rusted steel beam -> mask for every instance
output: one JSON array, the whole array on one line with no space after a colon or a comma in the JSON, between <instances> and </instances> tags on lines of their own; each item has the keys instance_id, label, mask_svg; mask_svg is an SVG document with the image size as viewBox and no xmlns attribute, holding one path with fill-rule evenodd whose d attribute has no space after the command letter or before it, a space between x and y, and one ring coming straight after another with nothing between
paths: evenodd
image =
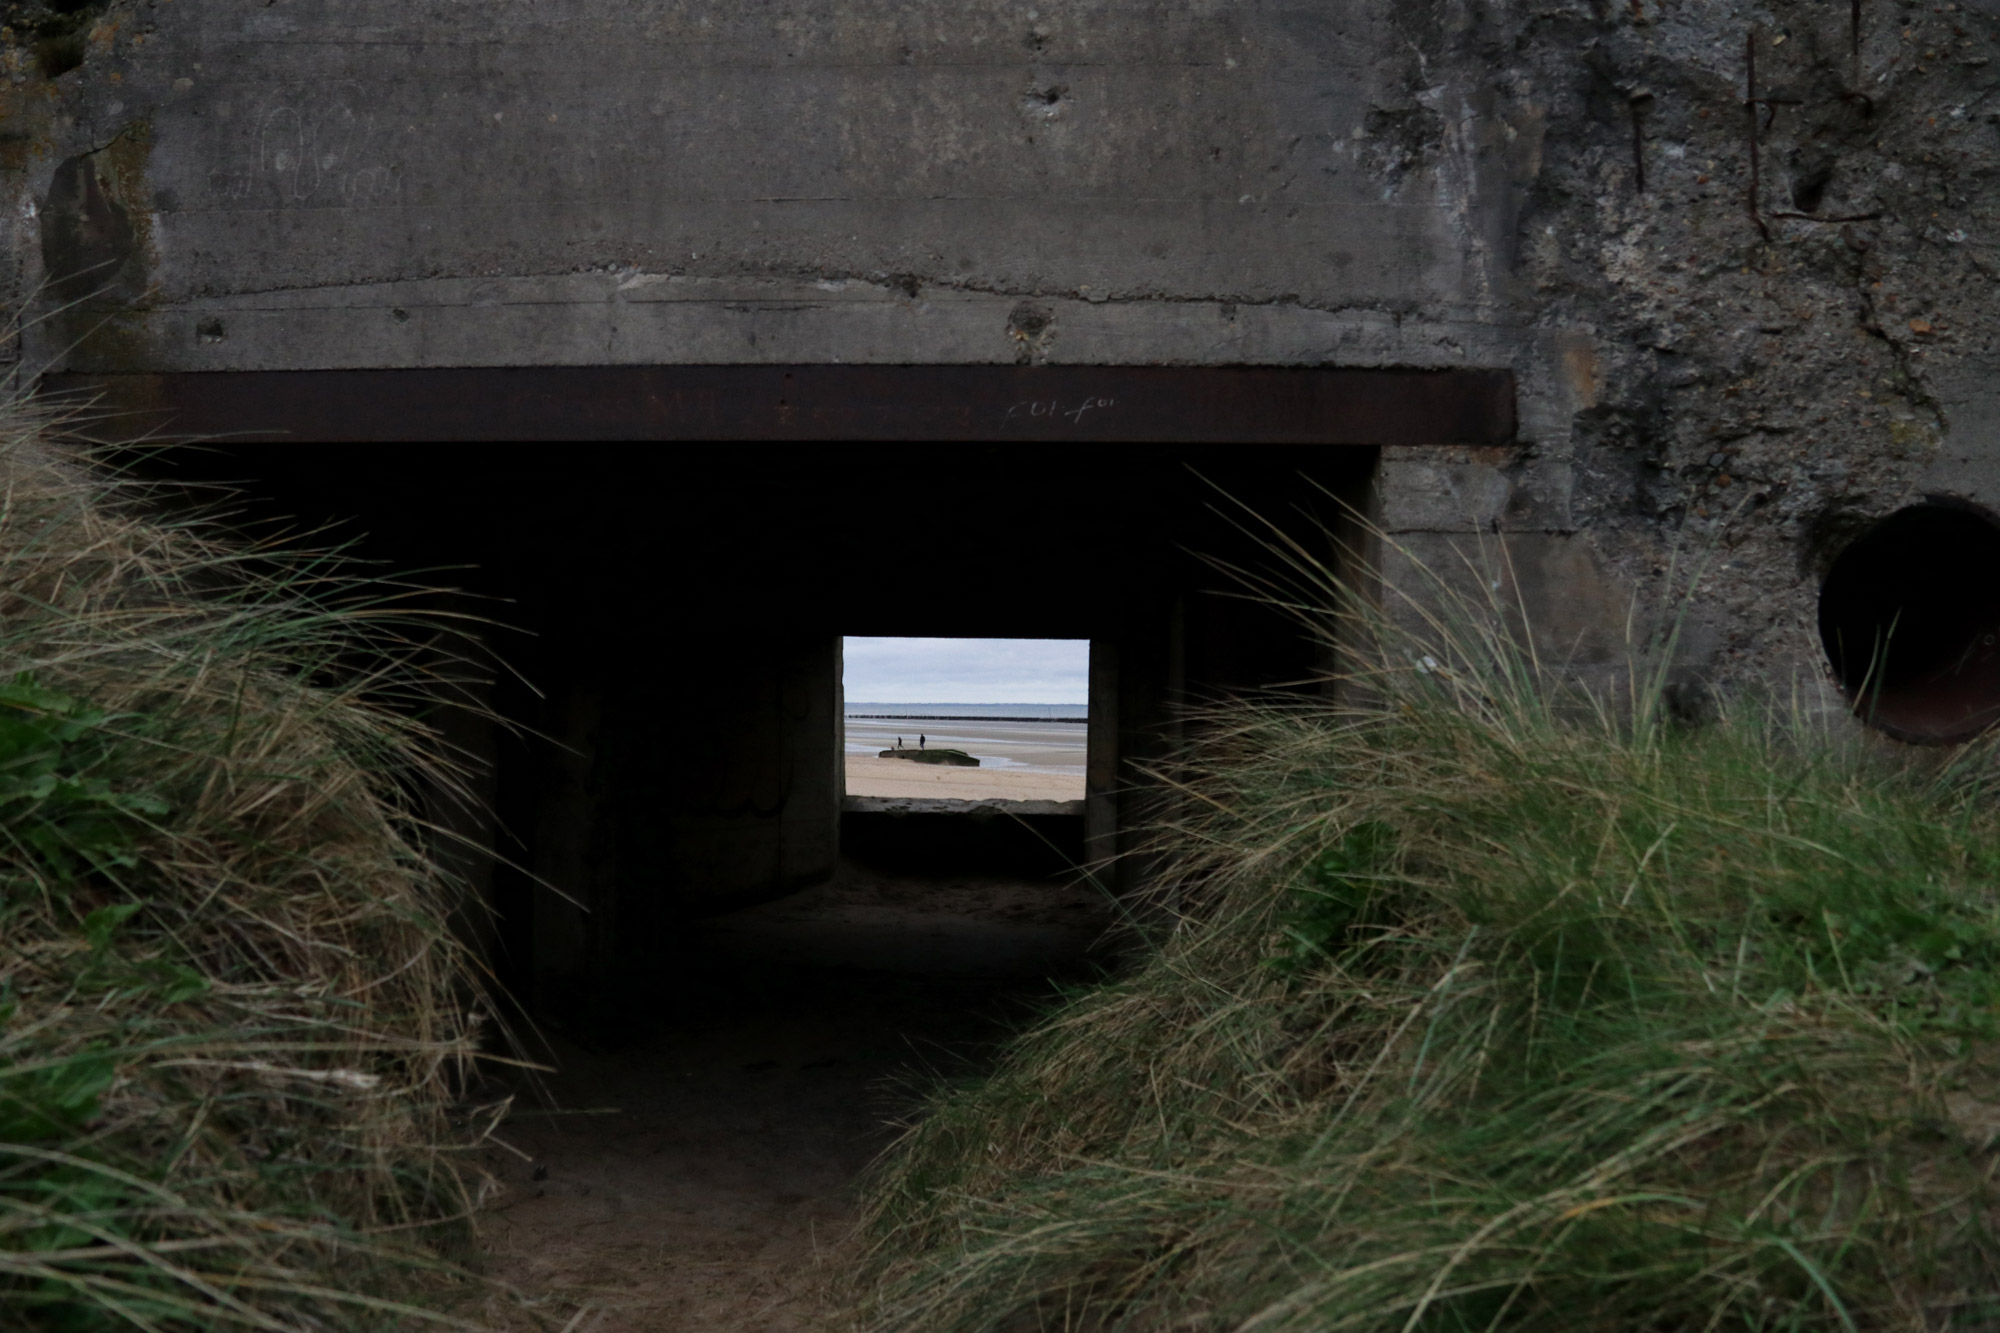
<instances>
[{"instance_id":1,"label":"rusted steel beam","mask_svg":"<svg viewBox=\"0 0 2000 1333\"><path fill-rule=\"evenodd\" d=\"M330 443L384 441L1037 441L1377 445L1507 443L1515 433L1515 386L1505 369L1398 370L1261 367L913 366L679 366L280 371L46 377L44 391L98 396L116 434Z\"/></svg>"}]
</instances>

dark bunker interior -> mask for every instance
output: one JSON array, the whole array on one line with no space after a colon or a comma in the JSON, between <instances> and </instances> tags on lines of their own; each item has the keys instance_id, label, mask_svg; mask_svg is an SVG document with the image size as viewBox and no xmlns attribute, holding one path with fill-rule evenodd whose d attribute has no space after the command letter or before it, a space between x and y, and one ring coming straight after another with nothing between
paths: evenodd
<instances>
[{"instance_id":1,"label":"dark bunker interior","mask_svg":"<svg viewBox=\"0 0 2000 1333\"><path fill-rule=\"evenodd\" d=\"M1138 369L1060 373L1036 367L775 370L694 368L622 383L522 370L439 384L439 371L166 377L88 386L122 409L198 442L144 450L143 471L176 482L231 484L237 523L343 545L373 569L437 589L500 663L481 703L500 723L456 711L439 725L479 766L483 812L440 815L494 854L456 853L491 910L482 932L499 980L533 1010L591 1009L593 996L643 989L694 922L826 882L848 853L904 877L970 868L1037 877L1079 874L1113 896L1135 888L1129 857L1145 766L1171 752L1187 705L1236 691L1313 687L1325 652L1290 614L1258 602L1228 570L1270 564L1270 542L1288 539L1335 566L1385 445L1502 437L1511 429L1512 384L1457 373ZM1012 820L871 811L843 799L842 635L1086 638L1091 646L1087 795L1079 810ZM1122 422L1109 405L1120 401L1154 404Z\"/></svg>"}]
</instances>

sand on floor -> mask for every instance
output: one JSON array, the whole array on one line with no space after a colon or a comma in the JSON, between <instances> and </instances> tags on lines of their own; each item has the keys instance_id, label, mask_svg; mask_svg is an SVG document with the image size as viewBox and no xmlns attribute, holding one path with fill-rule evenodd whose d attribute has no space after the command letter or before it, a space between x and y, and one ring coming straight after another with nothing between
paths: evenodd
<instances>
[{"instance_id":1,"label":"sand on floor","mask_svg":"<svg viewBox=\"0 0 2000 1333\"><path fill-rule=\"evenodd\" d=\"M1084 776L1013 769L964 768L855 754L846 756L847 794L856 796L923 797L950 799L1078 800L1084 798Z\"/></svg>"},{"instance_id":2,"label":"sand on floor","mask_svg":"<svg viewBox=\"0 0 2000 1333\"><path fill-rule=\"evenodd\" d=\"M921 1108L921 1095L942 1079L986 1070L1000 1041L1051 999L1046 978L1091 975L1090 953L1114 918L1109 902L1083 883L981 874L901 875L841 861L832 882L771 903L688 925L663 954L661 989L633 1007L623 1035L555 1037L544 1085L556 1104L531 1094L519 1096L483 1160L495 1177L478 1218L479 1266L496 1284L467 1292L464 1314L499 1333L822 1333L844 1328L842 1282L865 1257L868 1237L856 1234L856 1179Z\"/></svg>"}]
</instances>

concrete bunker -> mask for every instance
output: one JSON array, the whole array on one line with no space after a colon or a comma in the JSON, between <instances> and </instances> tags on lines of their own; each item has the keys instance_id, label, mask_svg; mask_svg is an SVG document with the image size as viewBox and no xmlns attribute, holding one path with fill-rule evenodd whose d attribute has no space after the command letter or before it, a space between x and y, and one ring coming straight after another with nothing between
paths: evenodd
<instances>
[{"instance_id":1,"label":"concrete bunker","mask_svg":"<svg viewBox=\"0 0 2000 1333\"><path fill-rule=\"evenodd\" d=\"M515 671L498 673L487 701L506 726L465 723L467 747L488 757L499 854L477 874L495 910L495 963L518 995L558 1008L627 985L643 989L693 921L826 882L849 849L921 866L1018 856L1024 873L1108 863L1122 889L1145 768L1177 743L1183 703L1246 689L1302 688L1328 665L1291 616L1245 598L1214 562L1254 566L1263 551L1246 511L1337 562L1336 533L1370 502L1381 449L1404 444L1503 444L1512 434L1512 379L1504 372L1411 372L1265 368L676 366L498 371L291 372L115 377L88 385L145 421L221 442L156 456L179 477L234 479L298 528L344 522L362 556L465 588L459 603ZM1082 812L1048 812L1032 848L1014 836L1023 821L843 810L840 728L842 635L915 635L1083 639L1089 643L1089 756ZM892 494L898 509L953 516L955 525L1004 536L944 559L901 524L872 520Z\"/></svg>"},{"instance_id":2,"label":"concrete bunker","mask_svg":"<svg viewBox=\"0 0 2000 1333\"><path fill-rule=\"evenodd\" d=\"M886 1139L885 1087L974 1068L1057 982L1090 976L1116 911L1074 868L1110 863L1102 888L1132 889L1145 773L1181 736L1182 702L1309 681L1325 662L1291 617L1244 599L1206 556L1251 566L1261 554L1240 505L1332 559L1345 506L1372 509L1387 449L1437 441L1503 445L1511 433L1512 382L1504 375L1011 368L709 369L313 377L240 375L103 385L114 404L174 410L174 425L214 442L150 457L184 479L233 479L294 530L336 521L358 555L464 591L448 600L518 673L498 672L484 701L508 726L457 710L439 720L487 769L496 858L467 867L494 908L489 954L548 1039L555 1093L577 1116L517 1119L508 1141L531 1159L498 1163L521 1200L488 1241L498 1270L526 1284L614 1269L621 1294L674 1309L670 1326L745 1327L750 1319L688 1312L685 1293L738 1285L770 1311L769 1273L847 1218L844 1190ZM1057 638L1089 643L1084 813L890 813L849 809L840 792L843 637L892 634ZM946 553L877 517L888 496L1004 538ZM1085 381L1093 402L1159 386L1166 406L1125 434L1105 428L1116 408L1006 415L1014 403L1061 403ZM704 1245L733 1255L726 1269L685 1260Z\"/></svg>"},{"instance_id":3,"label":"concrete bunker","mask_svg":"<svg viewBox=\"0 0 2000 1333\"><path fill-rule=\"evenodd\" d=\"M1819 631L1837 680L1860 718L1897 739L1938 745L1970 739L2000 721L2000 522L1989 512L1966 503L1934 500L1901 509L1869 527L1840 551L1823 581L1818 610Z\"/></svg>"}]
</instances>

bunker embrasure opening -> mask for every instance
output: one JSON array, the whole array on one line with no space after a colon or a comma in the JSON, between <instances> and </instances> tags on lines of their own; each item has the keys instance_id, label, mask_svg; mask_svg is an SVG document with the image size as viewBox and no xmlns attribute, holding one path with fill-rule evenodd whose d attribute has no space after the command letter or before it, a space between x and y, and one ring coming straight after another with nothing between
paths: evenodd
<instances>
[{"instance_id":1,"label":"bunker embrasure opening","mask_svg":"<svg viewBox=\"0 0 2000 1333\"><path fill-rule=\"evenodd\" d=\"M1839 684L1862 720L1894 737L1914 743L1945 744L1970 739L2000 721L2000 522L1973 506L1932 502L1905 508L1875 524L1841 551L1822 584L1818 616L1821 638Z\"/></svg>"},{"instance_id":2,"label":"bunker embrasure opening","mask_svg":"<svg viewBox=\"0 0 2000 1333\"><path fill-rule=\"evenodd\" d=\"M1025 801L1046 804L1081 802L1085 796L1089 708L1089 641L1084 639L849 637L843 640L843 736L846 797L946 802Z\"/></svg>"},{"instance_id":3,"label":"bunker embrasure opening","mask_svg":"<svg viewBox=\"0 0 2000 1333\"><path fill-rule=\"evenodd\" d=\"M1079 638L1025 638L849 636L843 639L841 847L850 860L907 874L937 875L973 871L1076 880L1086 861L1086 816L1091 746L1090 640ZM1100 770L1097 796L1106 796Z\"/></svg>"},{"instance_id":4,"label":"bunker embrasure opening","mask_svg":"<svg viewBox=\"0 0 2000 1333\"><path fill-rule=\"evenodd\" d=\"M494 969L527 1007L587 1026L651 1012L628 997L656 984L706 920L833 884L849 864L883 876L1072 880L1087 866L1104 893L1126 893L1145 811L1132 792L1181 741L1187 704L1308 681L1326 668L1321 646L1288 612L1247 596L1226 570L1259 568L1279 539L1337 564L1339 523L1367 507L1377 450L1323 445L756 443L498 449L472 442L254 445L232 441L200 451L177 450L148 464L162 477L243 484L242 516L349 542L353 555L451 589L450 611L507 666L480 688L479 708L437 720L477 769L490 824L463 834L498 851L466 874L489 906ZM953 791L932 811L854 808L879 799L846 782L847 704L971 702L857 688L849 643L916 633L942 641L1062 642L1071 658L1059 703L1083 703L1088 722L1042 725L1080 738L1084 782L1075 782L1077 740L1067 740L1069 784L1054 802ZM983 758L979 767L896 766L951 780L1018 774L972 721L894 723L869 757L922 736ZM1005 689L988 703L1029 702ZM1253 512L1277 527L1248 531Z\"/></svg>"}]
</instances>

